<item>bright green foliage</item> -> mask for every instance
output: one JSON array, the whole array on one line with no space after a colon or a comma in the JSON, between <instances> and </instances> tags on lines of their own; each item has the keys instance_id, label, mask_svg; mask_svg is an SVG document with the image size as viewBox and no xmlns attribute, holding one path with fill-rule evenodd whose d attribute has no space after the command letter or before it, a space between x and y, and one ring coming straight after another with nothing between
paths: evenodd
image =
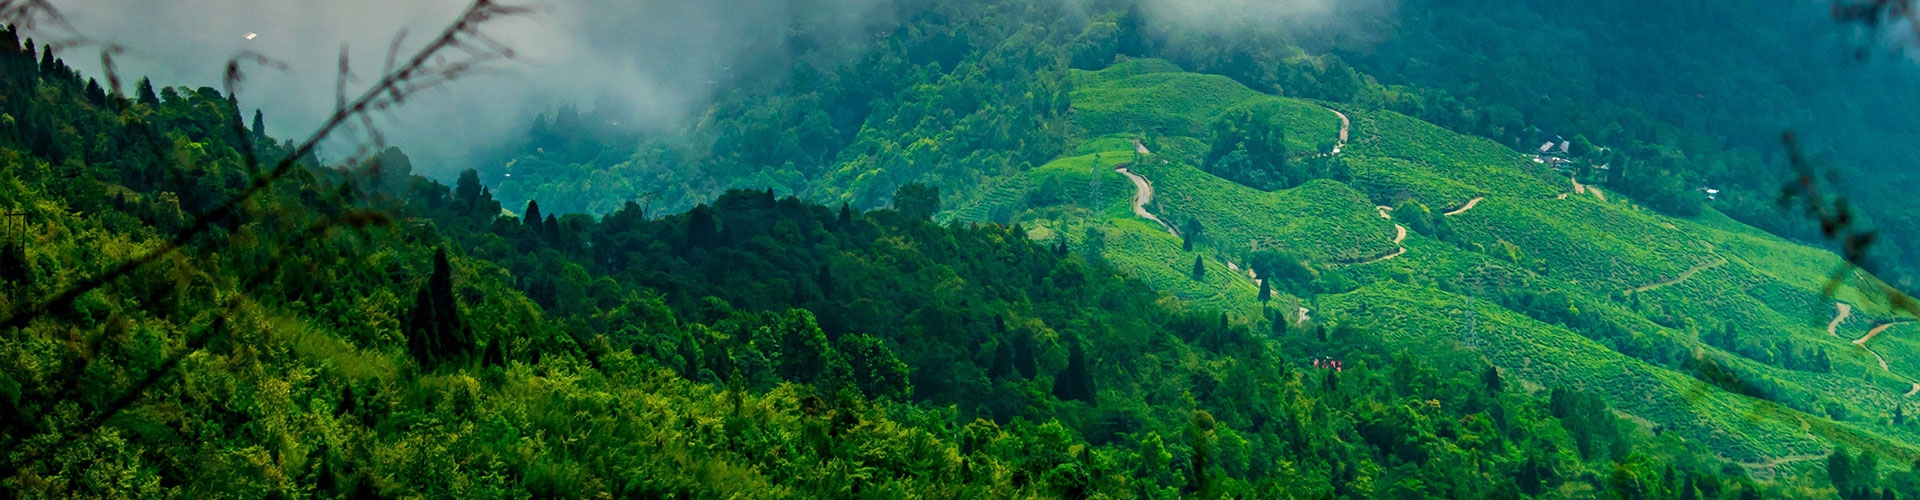
<instances>
[{"instance_id":1,"label":"bright green foliage","mask_svg":"<svg viewBox=\"0 0 1920 500\"><path fill-rule=\"evenodd\" d=\"M543 215L539 228L476 206L498 205L487 193L408 177L378 183L371 166L307 171L270 191L236 226L11 333L0 344L0 388L8 422L6 497L668 497L834 498L861 492L940 497L1275 497L1488 496L1530 456L1554 464L1542 487L1588 488L1577 477L1613 470L1608 462L1584 460L1543 399L1481 390L1477 357L1447 357L1460 371L1389 353L1374 332L1349 326L1315 336L1262 338L1242 321L1168 300L1105 263L1030 242L1014 227L941 227L896 211L835 210L762 191L735 191L689 213L654 219L630 205L603 218ZM96 211L68 212L67 176L87 172L116 194L139 172L47 160L7 148L0 205L33 212L23 265L36 280L27 296L45 296L155 243L181 216L164 211L179 194L172 185ZM318 194L364 188L369 203L393 203L420 222L296 239L287 236L349 206ZM1680 446L1643 453L1615 489L1648 487L1678 474L1721 477ZM87 417L155 372L162 378L97 427ZM179 136L195 161L231 157L232 145ZM223 121L182 111L164 117L183 126ZM59 391L71 366L81 374L77 399ZM1308 359L1341 359L1345 372L1313 368ZM61 347L77 335L88 340L92 355ZM1740 492L1761 486L1728 478ZM112 120L81 123L117 130Z\"/></svg>"},{"instance_id":2,"label":"bright green foliage","mask_svg":"<svg viewBox=\"0 0 1920 500\"><path fill-rule=\"evenodd\" d=\"M1315 102L1267 96L1234 80L1272 82L1262 88L1324 99L1388 98L1337 58L1217 59L1192 39L1160 39L1133 9L1071 22L1054 4L953 4L878 42L871 56L843 68L809 55L771 91L729 93L688 145L647 143L618 165L600 165L610 142L569 111L536 122L533 152L521 152L511 203L530 199L516 221L469 170L451 188L413 175L397 148L341 169L303 168L181 251L0 338L0 497L1862 498L1920 493L1920 475L1872 464L1912 462L1919 437L1900 410L1920 345L1885 335L1872 346L1892 358L1885 370L1865 351L1820 331L1832 305L1817 294L1832 256L1753 231L1707 210L1696 221L1649 214L1644 192L1559 199L1572 185L1497 141L1468 138L1391 111L1337 105L1353 121L1351 144L1332 157L1339 118ZM133 102L100 93L57 60L29 49L0 54L0 106L19 126L0 133L0 210L29 212L26 240L0 248L1 310L18 310L159 244L245 184L234 104L211 89L144 89ZM305 234L302 229L359 206L392 207L408 223ZM1167 221L1195 225L1180 238L1135 215L1120 166L1149 179L1157 195L1145 208ZM1240 151L1282 173L1251 189L1212 172L1274 174L1274 169L1211 168ZM1121 57L1163 51L1232 77L1184 73L1172 63ZM1849 336L1889 309L1851 294L1859 318L1842 326ZM1522 122L1497 111L1476 125L1503 139ZM623 200L663 186L665 217ZM775 192L844 202L836 210Z\"/></svg>"}]
</instances>

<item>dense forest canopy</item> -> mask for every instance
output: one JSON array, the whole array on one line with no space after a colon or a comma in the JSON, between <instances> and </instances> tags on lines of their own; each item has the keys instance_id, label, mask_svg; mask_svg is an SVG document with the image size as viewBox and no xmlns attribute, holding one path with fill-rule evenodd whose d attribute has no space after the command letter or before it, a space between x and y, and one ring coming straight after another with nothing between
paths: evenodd
<instances>
[{"instance_id":1,"label":"dense forest canopy","mask_svg":"<svg viewBox=\"0 0 1920 500\"><path fill-rule=\"evenodd\" d=\"M1713 2L1683 6L1357 2L1289 15L1275 30L1248 29L1258 16L1202 30L1161 2L1003 0L976 2L892 1L858 36L794 21L771 64L735 71L694 123L647 131L610 108L563 107L531 119L521 139L472 146L484 160L440 179L421 175L407 151L383 144L341 160L269 134L270 115L231 89L84 74L17 25L0 35L0 289L0 497L469 498L1912 498L1920 497L1917 355L1898 301L1825 282L1846 256L1822 251L1819 223L1778 211L1778 128L1798 127L1849 176L1904 156L1894 138L1911 118L1871 123L1905 95L1817 92L1853 71L1899 82L1903 72L1837 60L1792 71L1754 61L1809 57L1787 39L1813 32L1763 29L1798 11L1742 13L1743 31L1689 30L1746 7ZM1886 277L1910 273L1900 188L1904 175L1857 192L1887 241L1872 247ZM1813 109L1845 107L1835 124L1803 125Z\"/></svg>"}]
</instances>

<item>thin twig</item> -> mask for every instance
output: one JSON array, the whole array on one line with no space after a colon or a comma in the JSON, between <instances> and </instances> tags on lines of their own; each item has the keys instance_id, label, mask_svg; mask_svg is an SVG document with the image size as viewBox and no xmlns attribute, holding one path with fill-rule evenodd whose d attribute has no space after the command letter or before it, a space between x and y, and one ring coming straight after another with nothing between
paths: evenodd
<instances>
[{"instance_id":1,"label":"thin twig","mask_svg":"<svg viewBox=\"0 0 1920 500\"><path fill-rule=\"evenodd\" d=\"M192 224L159 247L112 268L0 322L0 329L25 327L33 320L51 311L68 307L81 295L101 287L182 248L194 238L207 231L215 221L223 220L237 212L240 206L292 171L301 159L316 150L319 144L357 118L363 126L372 127L365 115L370 111L401 103L411 93L456 79L481 64L514 57L512 52L477 48L465 41L477 40L481 47L495 47L492 41L479 34L478 29L490 20L529 13L529 8L501 5L492 0L476 0L458 19L395 71L386 74L376 83L351 101L345 101L343 91L332 114L307 138L280 160L272 170L254 178L248 186L228 201L197 217ZM448 49L458 49L469 54L466 59L449 62L440 59ZM347 65L345 50L342 54L343 86ZM5 13L6 3L0 3L0 16ZM42 0L18 0L32 3Z\"/></svg>"}]
</instances>

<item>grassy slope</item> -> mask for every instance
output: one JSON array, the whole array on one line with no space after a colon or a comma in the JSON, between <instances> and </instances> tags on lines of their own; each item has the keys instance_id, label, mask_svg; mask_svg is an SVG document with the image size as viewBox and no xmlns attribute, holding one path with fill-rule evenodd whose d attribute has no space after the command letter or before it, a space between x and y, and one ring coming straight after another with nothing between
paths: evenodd
<instances>
[{"instance_id":1,"label":"grassy slope","mask_svg":"<svg viewBox=\"0 0 1920 500\"><path fill-rule=\"evenodd\" d=\"M1911 459L1920 436L1885 421L1920 371L1920 344L1906 340L1897 326L1872 343L1893 371L1883 371L1871 353L1848 342L1892 317L1886 307L1845 289L1836 298L1856 307L1837 338L1825 333L1835 307L1820 291L1838 258L1829 252L1787 242L1711 212L1693 221L1661 216L1610 192L1608 201L1572 192L1572 184L1503 145L1450 132L1393 112L1340 107L1354 122L1343 158L1354 171L1352 185L1322 180L1279 192L1259 192L1198 171L1215 116L1239 108L1267 110L1287 129L1290 146L1305 152L1337 136L1339 119L1320 104L1259 94L1222 77L1184 73L1163 61L1135 60L1100 72L1075 72L1074 123L1084 139L1069 156L1001 183L993 198L1013 204L1050 175L1076 195L1074 204L1022 210L1014 217L1039 238L1062 237L1082 249L1091 226L1104 241L1106 258L1174 296L1249 319L1260 313L1254 282L1226 267L1256 248L1278 246L1298 251L1321 273L1341 272L1362 286L1352 293L1321 296L1315 310L1376 323L1393 343L1414 352L1457 343L1466 294L1488 295L1514 285L1566 292L1579 309L1596 311L1642 336L1670 339L1706 352L1746 373L1765 375L1818 414L1831 406L1851 415L1842 422L1722 390L1676 371L1635 359L1557 325L1542 323L1484 300L1474 301L1481 353L1534 389L1563 385L1601 391L1626 412L1706 444L1729 459L1759 466L1821 453L1837 441ZM1748 336L1826 348L1835 366L1830 374L1791 371L1749 360L1700 343L1699 333L1731 324ZM1395 251L1392 223L1380 218L1372 205L1415 198L1438 211L1452 210L1477 197L1486 197L1474 209L1448 218L1461 240L1455 244L1411 234L1404 255L1389 261L1352 264ZM1191 216L1206 226L1208 237L1195 252L1182 252L1179 239L1131 212L1132 185L1110 169L1123 164L1152 182L1157 193L1148 210L1177 226ZM1201 281L1190 276L1194 256L1203 256L1209 271ZM962 220L984 220L985 210L970 207L955 216ZM1654 323L1650 310L1681 318L1679 325ZM1143 138L1154 154L1135 155L1132 138ZM1099 193L1091 192L1088 174L1100 172ZM1639 288L1639 306L1627 299Z\"/></svg>"}]
</instances>

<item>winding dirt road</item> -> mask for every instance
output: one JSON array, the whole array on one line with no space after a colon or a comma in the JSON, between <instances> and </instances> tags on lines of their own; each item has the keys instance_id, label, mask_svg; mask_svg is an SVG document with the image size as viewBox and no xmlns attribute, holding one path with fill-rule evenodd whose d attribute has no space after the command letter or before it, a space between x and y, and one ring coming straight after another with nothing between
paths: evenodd
<instances>
[{"instance_id":1,"label":"winding dirt road","mask_svg":"<svg viewBox=\"0 0 1920 500\"><path fill-rule=\"evenodd\" d=\"M1341 119L1341 125L1338 136L1338 140L1330 154L1336 155L1341 153L1348 141L1350 126L1350 121L1347 115L1331 108L1326 108Z\"/></svg>"},{"instance_id":2,"label":"winding dirt road","mask_svg":"<svg viewBox=\"0 0 1920 500\"><path fill-rule=\"evenodd\" d=\"M1890 372L1889 364L1882 355L1864 345L1858 345L1874 356L1884 371Z\"/></svg>"},{"instance_id":3,"label":"winding dirt road","mask_svg":"<svg viewBox=\"0 0 1920 500\"><path fill-rule=\"evenodd\" d=\"M1406 247L1399 247L1396 252L1369 260L1356 263L1352 265L1362 265L1380 262L1396 258L1407 252Z\"/></svg>"},{"instance_id":4,"label":"winding dirt road","mask_svg":"<svg viewBox=\"0 0 1920 500\"><path fill-rule=\"evenodd\" d=\"M1471 199L1461 207L1443 214L1445 216L1452 216L1467 212L1469 210L1473 209L1477 204L1486 198L1483 196L1478 196Z\"/></svg>"},{"instance_id":5,"label":"winding dirt road","mask_svg":"<svg viewBox=\"0 0 1920 500\"><path fill-rule=\"evenodd\" d=\"M1866 344L1883 332L1894 326L1906 323L1908 321L1900 321L1877 326L1872 329L1864 336L1850 342L1854 345L1873 355L1878 363L1885 372L1892 374L1889 364L1882 355ZM1828 327L1829 332L1837 336L1837 327L1851 313L1851 307L1844 303L1837 303L1838 314ZM1910 382L1911 388L1902 397L1911 397L1920 393L1920 382Z\"/></svg>"},{"instance_id":6,"label":"winding dirt road","mask_svg":"<svg viewBox=\"0 0 1920 500\"><path fill-rule=\"evenodd\" d=\"M1352 264L1350 265L1364 265L1393 259L1402 255L1407 252L1407 248L1401 246L1395 252L1372 259ZM1396 234L1393 240L1395 245L1400 245L1408 235L1408 230L1403 224L1395 223ZM1378 206L1381 217L1391 220L1390 212L1391 208L1383 206Z\"/></svg>"},{"instance_id":7,"label":"winding dirt road","mask_svg":"<svg viewBox=\"0 0 1920 500\"><path fill-rule=\"evenodd\" d=\"M1852 341L1853 344L1863 346L1875 337L1884 331L1894 326L1905 323L1906 322L1896 322L1880 325L1870 330L1866 335L1859 339Z\"/></svg>"},{"instance_id":8,"label":"winding dirt road","mask_svg":"<svg viewBox=\"0 0 1920 500\"><path fill-rule=\"evenodd\" d=\"M1632 293L1639 293L1677 284L1684 281L1700 271L1716 267L1729 263L1725 258L1720 258L1715 261L1710 263L1697 265L1684 271L1678 276L1672 279L1632 289Z\"/></svg>"},{"instance_id":9,"label":"winding dirt road","mask_svg":"<svg viewBox=\"0 0 1920 500\"><path fill-rule=\"evenodd\" d=\"M1841 302L1836 302L1837 312L1835 317L1827 326L1827 330L1831 336L1838 337L1837 330L1838 326L1846 320L1851 315L1851 305Z\"/></svg>"},{"instance_id":10,"label":"winding dirt road","mask_svg":"<svg viewBox=\"0 0 1920 500\"><path fill-rule=\"evenodd\" d=\"M1125 166L1114 169L1118 172L1128 177L1137 188L1132 207L1135 214L1143 218L1154 221L1160 225L1171 235L1179 237L1178 232L1170 225L1145 209L1146 205L1151 202L1153 191L1152 184L1143 177L1131 172Z\"/></svg>"}]
</instances>

